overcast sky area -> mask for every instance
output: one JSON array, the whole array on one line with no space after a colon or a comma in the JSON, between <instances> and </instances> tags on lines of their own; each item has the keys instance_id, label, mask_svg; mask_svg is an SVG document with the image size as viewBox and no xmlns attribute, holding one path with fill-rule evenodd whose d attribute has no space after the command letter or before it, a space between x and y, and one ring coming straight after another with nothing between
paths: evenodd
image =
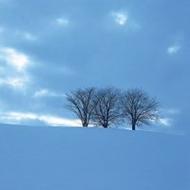
<instances>
[{"instance_id":1,"label":"overcast sky area","mask_svg":"<svg viewBox=\"0 0 190 190\"><path fill-rule=\"evenodd\" d=\"M190 2L186 0L106 0L26 0L0 0L0 123L18 123L30 125L57 125L76 126L78 122L64 107L66 93L73 89L94 86L101 87L114 86L122 89L135 88L142 88L150 95L158 99L161 106L161 119L157 127L164 129L177 130L186 132L190 131L188 117L190 110L189 102L190 92L189 82L190 60L189 56L190 48L190 28L189 24L190 12Z\"/></svg>"}]
</instances>

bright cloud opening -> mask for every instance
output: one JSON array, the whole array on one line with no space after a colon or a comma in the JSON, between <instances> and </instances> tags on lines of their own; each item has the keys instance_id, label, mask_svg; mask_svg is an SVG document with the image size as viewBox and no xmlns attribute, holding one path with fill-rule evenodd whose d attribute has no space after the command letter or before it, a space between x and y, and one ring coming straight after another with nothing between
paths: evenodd
<instances>
[{"instance_id":1,"label":"bright cloud opening","mask_svg":"<svg viewBox=\"0 0 190 190\"><path fill-rule=\"evenodd\" d=\"M18 124L20 124L25 121L31 122L29 121L40 121L47 125L54 126L63 126L80 127L81 125L80 120L73 119L69 119L56 116L48 115L39 115L35 113L31 113L15 112L9 112L5 113L0 116L0 120L3 122L13 123Z\"/></svg>"},{"instance_id":2,"label":"bright cloud opening","mask_svg":"<svg viewBox=\"0 0 190 190\"><path fill-rule=\"evenodd\" d=\"M29 63L29 57L23 53L20 52L12 48L3 48L0 50L3 55L4 60L9 64L16 68L16 70L20 72L21 71L25 70L25 69Z\"/></svg>"},{"instance_id":3,"label":"bright cloud opening","mask_svg":"<svg viewBox=\"0 0 190 190\"><path fill-rule=\"evenodd\" d=\"M26 83L27 83L27 79L23 77L24 78L20 77L21 78L17 77L8 77L10 78L0 79L0 85L3 85L11 87L16 89L20 89L24 88Z\"/></svg>"},{"instance_id":4,"label":"bright cloud opening","mask_svg":"<svg viewBox=\"0 0 190 190\"><path fill-rule=\"evenodd\" d=\"M42 89L38 91L37 90L34 94L34 97L40 97L49 96L49 91L46 89Z\"/></svg>"},{"instance_id":5,"label":"bright cloud opening","mask_svg":"<svg viewBox=\"0 0 190 190\"><path fill-rule=\"evenodd\" d=\"M10 78L8 79L4 82L14 88L23 88L25 84L26 80L27 79L21 78Z\"/></svg>"},{"instance_id":6,"label":"bright cloud opening","mask_svg":"<svg viewBox=\"0 0 190 190\"><path fill-rule=\"evenodd\" d=\"M127 24L128 20L128 14L123 12L112 12L112 17L113 15L114 20L118 25L123 26Z\"/></svg>"},{"instance_id":7,"label":"bright cloud opening","mask_svg":"<svg viewBox=\"0 0 190 190\"><path fill-rule=\"evenodd\" d=\"M175 54L179 52L181 48L181 46L177 45L173 45L169 47L168 46L167 53L171 55Z\"/></svg>"},{"instance_id":8,"label":"bright cloud opening","mask_svg":"<svg viewBox=\"0 0 190 190\"><path fill-rule=\"evenodd\" d=\"M23 89L30 80L29 81L30 78L27 72L28 65L31 63L30 57L25 54L21 52L16 49L12 48L3 47L1 48L0 49L0 59L2 63L0 66L1 77L0 80L0 85L3 85L11 87L15 89Z\"/></svg>"},{"instance_id":9,"label":"bright cloud opening","mask_svg":"<svg viewBox=\"0 0 190 190\"><path fill-rule=\"evenodd\" d=\"M48 97L57 97L66 96L63 94L54 92L47 89L41 89L39 90L34 93L34 97L37 98L50 96Z\"/></svg>"},{"instance_id":10,"label":"bright cloud opening","mask_svg":"<svg viewBox=\"0 0 190 190\"><path fill-rule=\"evenodd\" d=\"M59 19L58 17L55 21L58 26L66 26L70 23L68 19L61 17Z\"/></svg>"},{"instance_id":11,"label":"bright cloud opening","mask_svg":"<svg viewBox=\"0 0 190 190\"><path fill-rule=\"evenodd\" d=\"M160 118L158 121L159 124L166 127L170 127L172 123L172 120L169 118Z\"/></svg>"}]
</instances>

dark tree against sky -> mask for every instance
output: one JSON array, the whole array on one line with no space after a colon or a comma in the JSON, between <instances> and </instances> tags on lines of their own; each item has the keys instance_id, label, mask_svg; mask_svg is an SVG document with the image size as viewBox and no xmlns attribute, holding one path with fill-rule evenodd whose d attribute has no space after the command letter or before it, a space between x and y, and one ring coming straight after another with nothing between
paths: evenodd
<instances>
[{"instance_id":1,"label":"dark tree against sky","mask_svg":"<svg viewBox=\"0 0 190 190\"><path fill-rule=\"evenodd\" d=\"M95 107L93 115L93 120L96 125L103 126L104 128L108 128L110 125L115 124L120 121L121 116L119 106L119 97L120 93L119 90L118 90L114 88L106 88L104 89L99 89L96 94L95 101Z\"/></svg>"},{"instance_id":2,"label":"dark tree against sky","mask_svg":"<svg viewBox=\"0 0 190 190\"><path fill-rule=\"evenodd\" d=\"M120 100L120 104L122 109L123 117L126 118L131 125L132 126L132 130L135 130L137 125L138 126L144 124L149 124L150 122L151 121L156 120L158 117L158 103L155 99L150 97L143 91L139 89L131 89L126 92L124 92L122 97Z\"/></svg>"},{"instance_id":3,"label":"dark tree against sky","mask_svg":"<svg viewBox=\"0 0 190 190\"><path fill-rule=\"evenodd\" d=\"M94 102L95 88L88 88L84 89L79 89L75 91L69 92L71 93L66 94L67 103L66 108L68 109L76 115L81 121L83 127L88 127L89 123L91 119L94 108Z\"/></svg>"}]
</instances>

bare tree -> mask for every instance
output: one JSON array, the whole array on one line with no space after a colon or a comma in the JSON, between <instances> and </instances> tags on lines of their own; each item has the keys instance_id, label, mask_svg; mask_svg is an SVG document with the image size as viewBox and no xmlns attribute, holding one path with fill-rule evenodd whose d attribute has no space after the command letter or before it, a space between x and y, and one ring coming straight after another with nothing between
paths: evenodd
<instances>
[{"instance_id":1,"label":"bare tree","mask_svg":"<svg viewBox=\"0 0 190 190\"><path fill-rule=\"evenodd\" d=\"M69 92L71 93L66 94L67 103L66 107L76 115L81 121L83 127L88 127L89 123L91 119L94 107L94 102L95 88L87 88L85 89L79 89L75 91Z\"/></svg>"},{"instance_id":2,"label":"bare tree","mask_svg":"<svg viewBox=\"0 0 190 190\"><path fill-rule=\"evenodd\" d=\"M109 126L118 122L121 117L119 116L121 116L119 108L119 96L120 92L117 89L113 88L104 88L106 89L101 89L97 91L95 101L95 108L93 112L93 117L92 117L95 124L98 125L105 127L103 128L108 128Z\"/></svg>"},{"instance_id":3,"label":"bare tree","mask_svg":"<svg viewBox=\"0 0 190 190\"><path fill-rule=\"evenodd\" d=\"M144 91L137 89L131 89L124 93L121 99L121 104L123 116L128 120L132 127L132 131L136 129L136 126L138 126L142 124L148 124L151 122L149 121L155 120L158 116L158 103L154 98L150 98Z\"/></svg>"}]
</instances>

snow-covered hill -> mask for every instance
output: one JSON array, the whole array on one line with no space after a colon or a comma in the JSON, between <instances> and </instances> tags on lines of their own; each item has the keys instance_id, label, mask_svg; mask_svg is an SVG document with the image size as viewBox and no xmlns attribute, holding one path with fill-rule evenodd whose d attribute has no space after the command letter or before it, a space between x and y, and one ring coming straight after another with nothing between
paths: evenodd
<instances>
[{"instance_id":1,"label":"snow-covered hill","mask_svg":"<svg viewBox=\"0 0 190 190\"><path fill-rule=\"evenodd\" d=\"M80 128L59 128L43 127L18 127L0 126L0 190L190 190L190 162L189 151L190 141L188 136L182 135L178 135L160 134L151 132L133 131L114 129L104 129L92 128L88 129Z\"/></svg>"}]
</instances>

